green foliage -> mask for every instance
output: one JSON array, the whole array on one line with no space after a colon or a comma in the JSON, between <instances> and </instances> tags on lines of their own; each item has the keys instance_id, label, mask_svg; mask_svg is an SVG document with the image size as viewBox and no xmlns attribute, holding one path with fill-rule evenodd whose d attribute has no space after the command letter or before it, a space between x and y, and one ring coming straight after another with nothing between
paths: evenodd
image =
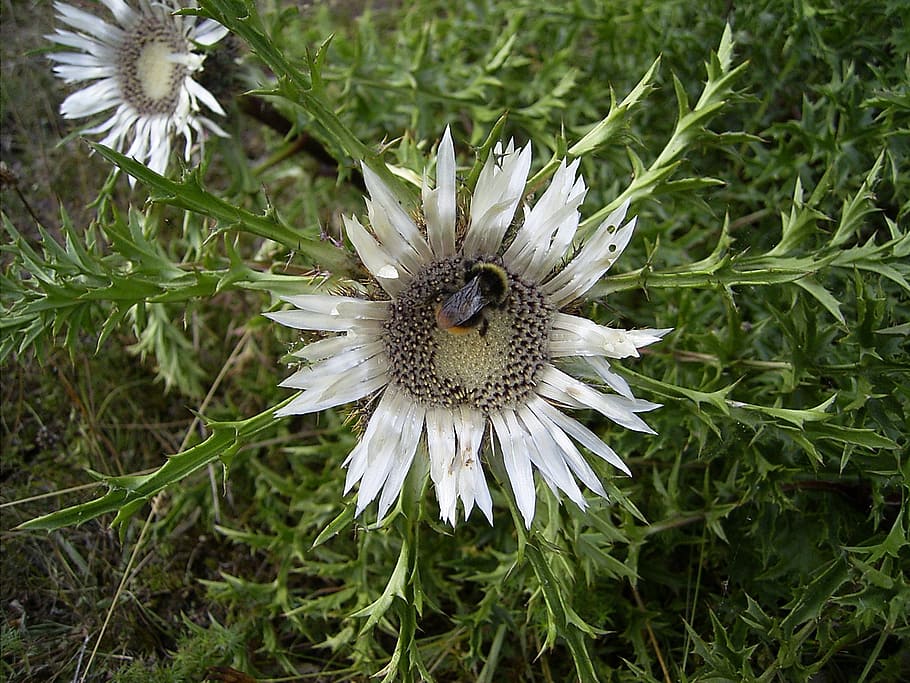
<instances>
[{"instance_id":1,"label":"green foliage","mask_svg":"<svg viewBox=\"0 0 910 683\"><path fill-rule=\"evenodd\" d=\"M185 681L198 681L205 680L209 669L213 668L213 662L232 661L232 656L243 651L243 633L236 627L225 627L213 619L205 626L200 626L187 619L183 619L186 630L177 643L178 647L171 661L166 664L145 662L137 660L119 670L113 679L116 683L181 683Z\"/></svg>"},{"instance_id":2,"label":"green foliage","mask_svg":"<svg viewBox=\"0 0 910 683\"><path fill-rule=\"evenodd\" d=\"M75 163L110 163L140 180L129 196L120 177L86 190L55 185L62 202L56 219L5 193L0 360L17 376L18 391L4 389L4 474L16 487L3 501L94 479L102 492L4 517L4 545L41 542L21 529L50 529L63 574L86 585L92 556L66 534L96 534L91 519L113 525L131 549L152 503L151 553L184 562L132 574L135 599L114 605L147 618L161 639L153 646L110 633L101 647L135 660L115 673L118 682L200 680L211 667L229 666L253 676L330 680L889 681L906 676L910 610L907 421L910 414L910 173L909 36L901 2L756 2L741 6L652 3L414 2L352 14L326 2L303 8L243 0L200 0L198 11L225 24L243 45L241 69L252 96L274 108L286 127L276 131L233 109L232 138L211 146L204 165L166 178L99 144L91 161L78 149ZM637 393L665 404L649 418L657 437L618 430L590 415L586 423L626 459L636 477L624 479L595 463L610 497L581 511L540 487L536 523L525 532L503 473L492 484L496 525L474 518L454 529L441 525L428 478L415 470L388 519L356 518L340 465L357 440L340 410L278 422L272 412L290 398L276 384L287 335L259 317L283 295L357 290L362 271L338 241L340 215L363 214L360 162L381 173L407 207L415 205L422 166L446 125L451 126L463 179L471 187L495 141L532 141L536 157L528 192L539 192L564 156L579 156L589 190L582 213L587 231L628 198L639 218L635 237L612 273L593 289L587 312L604 324L675 329L637 361L616 367ZM3 619L3 679L24 681L41 640L23 617ZM155 616L155 596L189 584L204 591L169 621ZM76 419L57 448L32 435L49 415ZM64 603L97 633L108 605L87 600ZM72 678L86 636L79 634L57 668ZM119 574L110 569L98 579L113 592ZM331 163L306 154L313 139Z\"/></svg>"}]
</instances>

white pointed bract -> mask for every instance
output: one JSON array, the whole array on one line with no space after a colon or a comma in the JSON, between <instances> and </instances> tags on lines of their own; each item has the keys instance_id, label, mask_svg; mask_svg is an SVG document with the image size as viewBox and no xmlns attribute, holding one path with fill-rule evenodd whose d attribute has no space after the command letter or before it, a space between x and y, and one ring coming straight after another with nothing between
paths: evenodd
<instances>
[{"instance_id":1,"label":"white pointed bract","mask_svg":"<svg viewBox=\"0 0 910 683\"><path fill-rule=\"evenodd\" d=\"M123 0L102 0L117 22L109 23L92 14L61 2L54 3L58 19L70 29L59 28L46 38L71 50L50 53L55 74L68 83L90 83L66 98L61 106L61 113L67 119L81 119L109 112L106 119L81 130L82 135L103 135L101 143L140 161L159 174L165 174L174 138L184 139L183 157L188 161L194 146L194 135L201 143L207 131L222 136L228 136L217 124L201 114L200 104L222 117L225 112L211 93L192 78L201 68L205 56L194 51L194 45L210 46L228 34L225 28L210 20L198 21L193 17L172 14L181 6L171 0L139 0L135 8Z\"/></svg>"},{"instance_id":2,"label":"white pointed bract","mask_svg":"<svg viewBox=\"0 0 910 683\"><path fill-rule=\"evenodd\" d=\"M427 463L443 520L456 524L459 500L467 519L475 504L492 524L492 503L483 463L500 462L526 526L531 527L536 505L535 472L551 490L586 508L578 480L597 495L606 496L603 486L576 443L628 475L629 469L611 447L562 409L595 409L620 427L653 434L638 414L660 406L634 397L627 382L612 370L608 360L638 355L638 349L661 339L669 329L624 330L609 328L558 310L585 294L611 267L631 238L636 219L625 222L628 202L612 213L588 238L573 248L586 189L576 162L558 167L549 186L519 224L515 219L531 165L531 149L497 145L480 173L467 216L457 215L454 145L447 129L437 151L435 188L424 175L421 211L416 219L407 214L379 176L364 165L370 230L353 217L344 219L347 234L363 263L390 299L375 302L333 295L304 295L286 298L296 309L267 314L272 320L297 329L331 333L294 353L307 363L282 384L302 391L276 415L305 414L379 395L360 441L347 458L346 493L359 483L357 515L377 498L380 519L396 501L415 458ZM474 296L486 271L509 282L505 296L493 296L466 312L474 315L456 325L441 325L438 311ZM567 373L579 367L600 378L607 393Z\"/></svg>"}]
</instances>

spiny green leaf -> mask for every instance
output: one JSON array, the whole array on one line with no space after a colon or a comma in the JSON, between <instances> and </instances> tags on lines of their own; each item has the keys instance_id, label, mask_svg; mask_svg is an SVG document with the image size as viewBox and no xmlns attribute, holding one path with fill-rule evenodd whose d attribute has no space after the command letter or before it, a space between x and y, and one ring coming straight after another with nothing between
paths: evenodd
<instances>
[{"instance_id":1,"label":"spiny green leaf","mask_svg":"<svg viewBox=\"0 0 910 683\"><path fill-rule=\"evenodd\" d=\"M210 463L215 461L275 421L274 412L294 399L293 395L277 406L246 420L226 422L212 422L207 426L213 431L205 441L187 450L169 457L164 464L152 474L132 477L128 479L114 477L114 481L128 482L131 488L117 488L113 483L107 494L95 500L67 508L24 522L17 528L51 530L80 524L108 513L119 513L115 521L118 526L126 522L129 514L119 514L125 509L131 514L142 504L161 491L177 483Z\"/></svg>"},{"instance_id":2,"label":"spiny green leaf","mask_svg":"<svg viewBox=\"0 0 910 683\"><path fill-rule=\"evenodd\" d=\"M411 559L407 542L403 538L398 560L385 588L379 598L369 605L355 612L351 616L355 618L368 617L360 632L365 633L371 630L388 611L396 597L405 599L405 587L407 583Z\"/></svg>"}]
</instances>

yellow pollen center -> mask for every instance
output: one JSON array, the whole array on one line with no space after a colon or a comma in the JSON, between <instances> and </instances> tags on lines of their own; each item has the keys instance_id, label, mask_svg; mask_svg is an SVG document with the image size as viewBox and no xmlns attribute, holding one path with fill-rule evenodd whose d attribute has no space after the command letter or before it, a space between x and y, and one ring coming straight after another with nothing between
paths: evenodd
<instances>
[{"instance_id":1,"label":"yellow pollen center","mask_svg":"<svg viewBox=\"0 0 910 683\"><path fill-rule=\"evenodd\" d=\"M438 377L448 379L469 390L480 389L492 378L500 377L509 366L509 353L512 341L512 319L502 312L488 307L483 314L487 322L486 326L479 325L460 335L436 328L433 332L433 338L438 346L435 356L435 369Z\"/></svg>"},{"instance_id":2,"label":"yellow pollen center","mask_svg":"<svg viewBox=\"0 0 910 683\"><path fill-rule=\"evenodd\" d=\"M156 40L150 42L143 47L135 65L137 79L146 97L155 102L172 97L173 81L175 70L182 67L171 60L172 47L165 42Z\"/></svg>"}]
</instances>

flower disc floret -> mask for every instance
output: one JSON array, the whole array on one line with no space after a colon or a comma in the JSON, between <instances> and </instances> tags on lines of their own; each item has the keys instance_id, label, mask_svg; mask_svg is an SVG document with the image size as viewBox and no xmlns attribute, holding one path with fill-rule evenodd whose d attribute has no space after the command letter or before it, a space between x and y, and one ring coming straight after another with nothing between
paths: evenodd
<instances>
[{"instance_id":1,"label":"flower disc floret","mask_svg":"<svg viewBox=\"0 0 910 683\"><path fill-rule=\"evenodd\" d=\"M477 324L456 334L439 327L436 320L436 312L442 303L465 285L465 273L474 261L454 257L431 263L413 279L392 304L384 335L391 379L415 399L428 405L452 408L463 406L487 413L522 402L535 387L537 376L549 359L548 348L552 309L537 287L508 272L509 287L506 299L497 305L485 307Z\"/></svg>"}]
</instances>

